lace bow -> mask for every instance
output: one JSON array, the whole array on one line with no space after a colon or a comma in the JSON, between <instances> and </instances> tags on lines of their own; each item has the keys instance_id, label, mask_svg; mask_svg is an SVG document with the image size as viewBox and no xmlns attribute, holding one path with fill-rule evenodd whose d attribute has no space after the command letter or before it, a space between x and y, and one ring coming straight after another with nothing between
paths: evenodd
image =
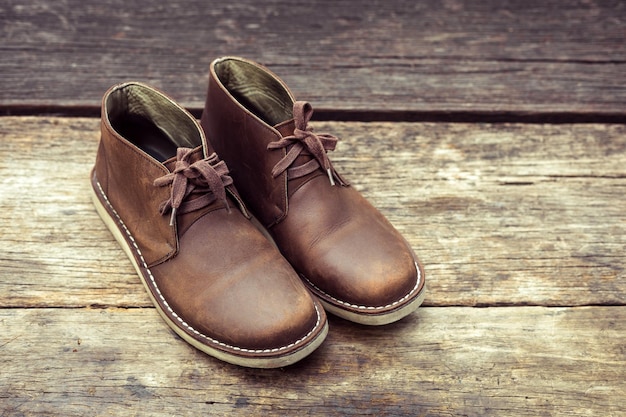
<instances>
[{"instance_id":1,"label":"lace bow","mask_svg":"<svg viewBox=\"0 0 626 417\"><path fill-rule=\"evenodd\" d=\"M230 210L227 200L225 187L233 183L232 178L228 175L229 171L225 163L219 159L215 153L206 158L189 163L194 150L189 148L178 148L177 151L175 168L172 172L156 179L153 185L161 187L171 185L171 196L160 205L159 209L162 216L171 210L170 225L173 226L177 213L183 214L205 207L218 199L224 201L228 210ZM196 198L190 199L186 198L193 193L199 194Z\"/></svg>"},{"instance_id":2,"label":"lace bow","mask_svg":"<svg viewBox=\"0 0 626 417\"><path fill-rule=\"evenodd\" d=\"M335 149L338 138L329 134L315 134L308 124L314 111L308 102L296 101L293 106L293 113L295 124L294 134L281 139L268 145L268 149L275 149L288 148L287 154L273 167L272 174L274 179L287 170L289 180L307 175L320 167L327 173L331 185L335 185L335 179L342 185L347 185L346 181L337 173L327 155L327 151ZM310 155L314 158L300 166L290 167L301 154Z\"/></svg>"}]
</instances>

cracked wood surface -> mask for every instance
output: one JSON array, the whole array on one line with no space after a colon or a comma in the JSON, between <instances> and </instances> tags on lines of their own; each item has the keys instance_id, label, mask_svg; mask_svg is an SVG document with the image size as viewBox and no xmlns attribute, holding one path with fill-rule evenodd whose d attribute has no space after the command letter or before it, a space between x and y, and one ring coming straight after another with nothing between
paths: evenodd
<instances>
[{"instance_id":1,"label":"cracked wood surface","mask_svg":"<svg viewBox=\"0 0 626 417\"><path fill-rule=\"evenodd\" d=\"M156 415L351 415L428 416L543 415L618 416L626 407L626 316L624 278L626 159L624 125L555 125L314 122L317 132L330 131L343 138L332 156L336 166L394 223L419 253L426 268L428 292L424 307L400 322L380 328L368 328L330 317L330 335L321 348L297 365L277 370L252 370L224 364L191 348L168 329L155 311L130 264L96 214L88 198L88 177L97 147L99 120L86 118L4 117L0 119L0 222L2 226L0 266L0 416Z\"/></svg>"},{"instance_id":2,"label":"cracked wood surface","mask_svg":"<svg viewBox=\"0 0 626 417\"><path fill-rule=\"evenodd\" d=\"M626 243L626 128L622 125L544 125L317 122L315 130L332 132L342 139L331 156L336 165L365 196L387 216L413 246L425 265L428 289L425 304L431 306L541 305L546 306L623 305L626 301L626 276L624 258ZM93 165L99 134L99 120L83 118L0 117L0 153L2 248L0 267L0 307L151 306L132 267L95 212L89 198L89 172Z\"/></svg>"},{"instance_id":3,"label":"cracked wood surface","mask_svg":"<svg viewBox=\"0 0 626 417\"><path fill-rule=\"evenodd\" d=\"M427 307L399 322L385 327L368 328L331 317L329 337L318 351L292 367L274 370L250 370L221 363L191 348L166 327L154 309L0 309L0 416L107 416L112 415L189 416L193 415L428 416L535 416L540 415L623 416L626 394L625 376L626 308L607 307L550 308L540 307L474 308L455 307L437 308Z\"/></svg>"},{"instance_id":4,"label":"cracked wood surface","mask_svg":"<svg viewBox=\"0 0 626 417\"><path fill-rule=\"evenodd\" d=\"M239 1L99 2L72 0L60 2L6 0L1 6L0 114L40 114L36 117L0 117L0 416L208 415L535 416L540 415L621 416L626 408L626 294L624 252L626 248L626 129L625 122L626 82L625 3L617 0L496 2L394 0L366 2ZM203 105L209 61L220 55L239 55L262 62L283 77L299 99L311 100L321 120L463 120L471 123L313 123L318 132L330 131L343 139L331 156L336 167L395 224L417 251L425 265L428 294L422 309L397 324L371 329L331 317L329 337L318 351L298 364L280 370L251 370L224 364L193 349L170 331L156 313L130 263L95 213L88 196L88 175L95 157L99 125L95 118L58 118L42 114L97 115L102 94L111 84L133 79L156 85L198 114ZM578 122L601 121L606 124L483 124L495 120Z\"/></svg>"},{"instance_id":5,"label":"cracked wood surface","mask_svg":"<svg viewBox=\"0 0 626 417\"><path fill-rule=\"evenodd\" d=\"M102 94L110 85L126 80L146 81L163 89L185 105L197 110L203 106L209 62L220 55L238 55L262 62L282 76L299 98L311 101L316 107L329 110L325 116L335 118L337 110L364 112L353 117L427 117L434 112L439 118L454 117L455 113L479 114L488 119L508 114L573 120L604 115L623 122L626 99L626 44L624 40L626 5L623 1L534 0L525 2L434 0L417 2L405 0L365 2L309 1L170 1L163 3L146 0L101 2L74 0L60 2L4 0L0 8L0 48L5 59L0 60L0 110L4 113L47 111L57 113L89 110L94 115Z\"/></svg>"}]
</instances>

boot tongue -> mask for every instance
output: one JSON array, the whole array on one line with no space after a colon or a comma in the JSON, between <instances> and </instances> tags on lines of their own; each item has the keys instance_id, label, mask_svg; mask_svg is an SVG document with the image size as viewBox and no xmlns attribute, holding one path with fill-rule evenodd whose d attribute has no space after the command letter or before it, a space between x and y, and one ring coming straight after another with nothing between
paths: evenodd
<instances>
[{"instance_id":1,"label":"boot tongue","mask_svg":"<svg viewBox=\"0 0 626 417\"><path fill-rule=\"evenodd\" d=\"M210 211L214 210L217 207L224 207L224 201L216 200L202 209L201 209L182 214L177 214L177 221L179 236L183 235L195 221ZM199 146L193 150L193 152L188 163L192 164L204 158L203 150L202 146ZM167 168L170 173L175 170L177 158L174 156L163 162L163 165ZM200 197L203 194L193 192L186 197L187 200L192 200Z\"/></svg>"},{"instance_id":2,"label":"boot tongue","mask_svg":"<svg viewBox=\"0 0 626 417\"><path fill-rule=\"evenodd\" d=\"M294 134L295 126L295 120L293 119L289 119L273 127L280 133L282 137L290 136Z\"/></svg>"},{"instance_id":3,"label":"boot tongue","mask_svg":"<svg viewBox=\"0 0 626 417\"><path fill-rule=\"evenodd\" d=\"M300 186L317 176L324 175L321 168L305 176L298 178L289 180L288 185L288 196L291 197L295 191L299 189ZM290 119L274 126L275 129L280 133L282 137L291 136L294 134L295 126L295 119ZM314 158L312 155L305 151L302 151L292 164L291 166L294 167L302 165ZM285 151L287 152L292 148L288 147Z\"/></svg>"},{"instance_id":4,"label":"boot tongue","mask_svg":"<svg viewBox=\"0 0 626 417\"><path fill-rule=\"evenodd\" d=\"M294 135L295 125L295 119L290 119L274 126L275 129L280 133L282 137L290 136ZM295 160L292 165L294 167L305 164L314 157L305 151L303 151ZM289 147L285 150L288 152L291 147Z\"/></svg>"},{"instance_id":5,"label":"boot tongue","mask_svg":"<svg viewBox=\"0 0 626 417\"><path fill-rule=\"evenodd\" d=\"M204 158L202 150L202 146L199 146L194 149L190 159L190 163L192 164L197 161ZM170 173L174 171L176 164L177 159L175 155L163 162L163 165L167 168Z\"/></svg>"}]
</instances>

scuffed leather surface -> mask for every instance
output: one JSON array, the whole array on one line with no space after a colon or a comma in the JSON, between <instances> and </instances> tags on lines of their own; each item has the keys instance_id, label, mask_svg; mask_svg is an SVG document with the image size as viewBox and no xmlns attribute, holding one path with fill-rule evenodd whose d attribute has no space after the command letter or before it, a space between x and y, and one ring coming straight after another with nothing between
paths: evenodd
<instances>
[{"instance_id":1,"label":"scuffed leather surface","mask_svg":"<svg viewBox=\"0 0 626 417\"><path fill-rule=\"evenodd\" d=\"M154 180L170 172L176 162L172 159L161 163L118 134L109 122L103 105L102 133L94 171L96 181L104 194L100 199L110 205L107 209L125 235L151 293L162 311L172 323L202 343L234 354L252 357L283 354L300 349L322 332L326 325L325 313L302 283L297 274L281 254L250 221L242 211L236 190L228 185L231 204L217 199L204 208L177 215L174 226L169 225L170 216L159 212L160 203L168 199L171 186L155 186ZM197 132L197 147L192 153L192 163L206 156L207 148L203 153L204 134L194 119ZM166 111L184 111L177 107Z\"/></svg>"},{"instance_id":2,"label":"scuffed leather surface","mask_svg":"<svg viewBox=\"0 0 626 417\"><path fill-rule=\"evenodd\" d=\"M315 293L330 302L358 310L379 307L379 311L396 308L399 300L411 301L420 291L415 256L411 248L385 217L348 184L332 186L322 169L289 181L283 175L273 178L271 172L277 161L286 154L286 150L267 150L268 143L293 134L293 120L284 120L272 127L246 107L247 101L230 93L216 72L215 65L223 65L224 60L233 60L232 66L239 61L250 71L250 62L236 58L225 58L212 63L205 111L202 116L202 124L209 140L231 168L232 175L244 201L268 230L285 256L306 281L315 289ZM310 156L301 155L294 162L294 166L310 160ZM256 66L257 71L271 73L263 66ZM282 82L276 81L272 85L287 89ZM291 94L273 94L272 97L285 96L292 100Z\"/></svg>"},{"instance_id":3,"label":"scuffed leather surface","mask_svg":"<svg viewBox=\"0 0 626 417\"><path fill-rule=\"evenodd\" d=\"M159 263L175 254L177 247L176 231L168 225L168 219L159 213L159 204L168 198L168 190L153 186L155 179L169 172L164 166L117 134L108 121L107 114L103 114L100 144L95 167L97 178L110 201L142 250L143 255L149 266Z\"/></svg>"}]
</instances>

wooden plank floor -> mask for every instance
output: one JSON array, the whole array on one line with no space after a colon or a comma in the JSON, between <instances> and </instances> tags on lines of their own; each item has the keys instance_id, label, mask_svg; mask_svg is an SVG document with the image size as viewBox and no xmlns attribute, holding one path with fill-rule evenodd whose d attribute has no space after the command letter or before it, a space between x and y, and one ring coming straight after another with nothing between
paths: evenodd
<instances>
[{"instance_id":1,"label":"wooden plank floor","mask_svg":"<svg viewBox=\"0 0 626 417\"><path fill-rule=\"evenodd\" d=\"M434 306L540 305L547 306L621 305L626 303L624 251L626 244L626 126L620 125L516 125L325 122L316 124L316 131L331 131L343 138L333 159L338 167L396 225L423 258L429 278L426 305ZM0 170L3 185L0 212L4 255L0 267L0 307L82 307L90 305L151 306L147 294L138 290L139 280L95 212L89 198L89 172L93 165L99 136L99 120L89 118L2 117L0 123L3 139L0 148Z\"/></svg>"},{"instance_id":2,"label":"wooden plank floor","mask_svg":"<svg viewBox=\"0 0 626 417\"><path fill-rule=\"evenodd\" d=\"M382 328L368 328L332 318L329 339L308 359L287 369L266 371L243 369L222 363L194 350L173 334L156 314L131 266L92 208L88 195L88 178L98 139L97 118L4 117L0 119L0 174L3 179L0 220L3 227L0 290L1 408L9 415L86 415L192 415L196 414L357 415L619 415L626 405L626 325L624 251L626 246L625 173L626 128L619 125L496 125L405 123L317 123L317 131L331 130L343 137L334 159L343 172L402 231L424 260L429 281L425 307L400 323Z\"/></svg>"},{"instance_id":3,"label":"wooden plank floor","mask_svg":"<svg viewBox=\"0 0 626 417\"><path fill-rule=\"evenodd\" d=\"M4 0L0 6L0 331L0 416L326 415L331 416L626 416L626 45L626 4L620 1L536 0L520 2L446 0L357 2L279 0L134 2L69 0L61 2ZM398 323L374 329L330 317L330 333L321 348L294 366L272 370L246 369L222 363L192 348L172 332L158 316L131 265L97 215L89 199L89 176L99 139L99 100L110 84L135 79L160 87L198 115L203 104L209 63L215 56L241 55L265 63L285 79L299 98L309 100L317 109L314 126L318 132L330 131L342 139L332 157L335 166L392 221L417 251L426 268L428 292L423 308Z\"/></svg>"},{"instance_id":4,"label":"wooden plank floor","mask_svg":"<svg viewBox=\"0 0 626 417\"><path fill-rule=\"evenodd\" d=\"M0 111L13 114L33 108L54 112L83 111L86 106L93 115L103 91L113 84L127 79L142 80L164 89L187 106L197 110L203 106L209 61L220 55L240 55L268 64L300 95L326 110L325 117L389 118L400 117L429 118L492 117L556 119L579 117L624 121L623 110L626 103L626 4L620 0L585 1L573 0L484 1L440 0L419 1L399 0L369 2L336 1L250 0L231 2L198 0L158 2L148 0L99 2L80 0L67 0L62 2L3 0L0 16L0 52L9 59L0 59Z\"/></svg>"},{"instance_id":5,"label":"wooden plank floor","mask_svg":"<svg viewBox=\"0 0 626 417\"><path fill-rule=\"evenodd\" d=\"M425 307L417 314L384 329L363 327L332 319L330 334L320 349L294 366L277 370L251 370L220 363L191 348L166 327L154 309L30 309L0 310L2 329L2 415L81 416L127 415L174 416L210 415L413 416L557 415L612 416L624 415L624 346L626 342L626 313L624 308L606 307L561 308L517 307L477 309L458 307L439 308Z\"/></svg>"}]
</instances>

